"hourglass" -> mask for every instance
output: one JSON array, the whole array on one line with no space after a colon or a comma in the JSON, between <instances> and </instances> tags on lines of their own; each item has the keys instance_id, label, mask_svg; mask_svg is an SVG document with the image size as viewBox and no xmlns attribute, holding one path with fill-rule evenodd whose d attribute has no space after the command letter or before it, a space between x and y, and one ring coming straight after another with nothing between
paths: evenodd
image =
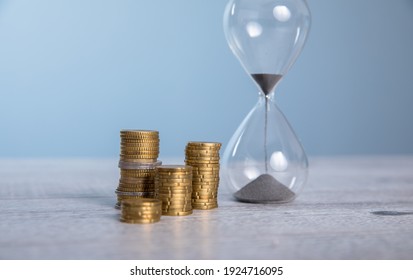
<instances>
[{"instance_id":1,"label":"hourglass","mask_svg":"<svg viewBox=\"0 0 413 280\"><path fill-rule=\"evenodd\" d=\"M258 87L259 91L258 102L245 118L232 137L227 145L222 158L222 176L231 193L238 201L257 203L284 203L294 200L306 182L308 171L308 162L303 147L286 119L275 103L275 88L295 61L302 49L309 31L311 19L310 12L305 0L230 0L226 7L224 18L224 29L226 38L231 49Z\"/></svg>"}]
</instances>

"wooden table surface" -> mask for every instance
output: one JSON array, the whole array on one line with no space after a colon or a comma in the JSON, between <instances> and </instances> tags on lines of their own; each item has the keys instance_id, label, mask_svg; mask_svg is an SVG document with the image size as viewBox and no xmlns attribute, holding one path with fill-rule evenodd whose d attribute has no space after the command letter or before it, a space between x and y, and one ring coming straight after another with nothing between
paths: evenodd
<instances>
[{"instance_id":1,"label":"wooden table surface","mask_svg":"<svg viewBox=\"0 0 413 280\"><path fill-rule=\"evenodd\" d=\"M207 211L197 210L192 216L178 217L163 216L159 223L147 225L132 225L119 222L119 211L114 208L116 200L114 192L120 175L116 159L0 159L0 259L413 259L413 156L369 156L365 157L310 158L310 175L308 184L300 195L293 203L281 205L246 204L234 201L225 192L225 186L220 185L219 208ZM180 162L163 160L165 164Z\"/></svg>"}]
</instances>

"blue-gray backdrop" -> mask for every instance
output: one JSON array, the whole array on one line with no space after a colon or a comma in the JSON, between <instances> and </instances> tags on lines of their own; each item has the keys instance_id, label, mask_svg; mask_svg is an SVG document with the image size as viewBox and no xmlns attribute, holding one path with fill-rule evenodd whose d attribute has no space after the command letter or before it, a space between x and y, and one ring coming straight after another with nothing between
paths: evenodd
<instances>
[{"instance_id":1,"label":"blue-gray backdrop","mask_svg":"<svg viewBox=\"0 0 413 280\"><path fill-rule=\"evenodd\" d=\"M257 89L230 51L224 37L221 19L227 0L206 1L202 0L73 0L69 1L49 0L0 0L0 157L117 156L119 152L119 130L125 128L158 129L161 136L161 156L182 156L187 140L227 141L257 99ZM309 155L364 154L405 154L413 152L413 0L387 0L309 0L313 18L312 29L303 53L277 89L278 104L296 131Z\"/></svg>"}]
</instances>

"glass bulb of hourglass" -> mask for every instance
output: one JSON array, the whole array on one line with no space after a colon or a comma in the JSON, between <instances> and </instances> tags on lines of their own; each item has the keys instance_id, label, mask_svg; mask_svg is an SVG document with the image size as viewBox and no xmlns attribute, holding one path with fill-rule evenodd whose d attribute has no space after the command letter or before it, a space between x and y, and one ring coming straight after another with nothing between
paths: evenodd
<instances>
[{"instance_id":1,"label":"glass bulb of hourglass","mask_svg":"<svg viewBox=\"0 0 413 280\"><path fill-rule=\"evenodd\" d=\"M303 48L309 30L311 18L309 10L305 0L230 0L226 8L224 16L224 30L230 48L256 84L260 92L258 102L250 112L235 132L224 151L222 169L222 176L234 197L241 201L263 203L281 203L293 200L306 182L308 170L308 164L306 155L299 141L285 117L275 104L274 93L276 86L292 65Z\"/></svg>"}]
</instances>

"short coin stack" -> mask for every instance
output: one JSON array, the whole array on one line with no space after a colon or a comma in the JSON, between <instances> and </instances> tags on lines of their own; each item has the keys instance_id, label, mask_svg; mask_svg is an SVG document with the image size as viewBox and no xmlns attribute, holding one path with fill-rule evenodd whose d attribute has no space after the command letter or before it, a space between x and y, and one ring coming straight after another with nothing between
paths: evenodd
<instances>
[{"instance_id":1,"label":"short coin stack","mask_svg":"<svg viewBox=\"0 0 413 280\"><path fill-rule=\"evenodd\" d=\"M192 195L192 169L190 166L180 165L165 165L156 167L155 185L156 189L156 198L162 201L162 214L170 216L183 216L192 214L191 193Z\"/></svg>"},{"instance_id":2,"label":"short coin stack","mask_svg":"<svg viewBox=\"0 0 413 280\"><path fill-rule=\"evenodd\" d=\"M127 223L132 223L136 224L137 223L141 224L154 223L160 221L162 211L161 206L162 204L160 200L147 198L140 198L136 199L126 199L122 200L121 205L121 214L120 221Z\"/></svg>"},{"instance_id":3,"label":"short coin stack","mask_svg":"<svg viewBox=\"0 0 413 280\"><path fill-rule=\"evenodd\" d=\"M199 209L206 210L216 208L218 207L218 203L217 199L219 182L219 151L222 143L210 142L188 142L185 151L185 161L186 165L192 166L192 205L193 209Z\"/></svg>"},{"instance_id":4,"label":"short coin stack","mask_svg":"<svg viewBox=\"0 0 413 280\"><path fill-rule=\"evenodd\" d=\"M120 208L120 204L123 199L154 198L155 196L155 185L154 181L155 177L155 167L161 163L157 159L159 155L159 135L158 131L146 130L123 130L120 132L121 142L121 149L119 165L121 174L118 187L116 191L118 198L117 208Z\"/></svg>"}]
</instances>

